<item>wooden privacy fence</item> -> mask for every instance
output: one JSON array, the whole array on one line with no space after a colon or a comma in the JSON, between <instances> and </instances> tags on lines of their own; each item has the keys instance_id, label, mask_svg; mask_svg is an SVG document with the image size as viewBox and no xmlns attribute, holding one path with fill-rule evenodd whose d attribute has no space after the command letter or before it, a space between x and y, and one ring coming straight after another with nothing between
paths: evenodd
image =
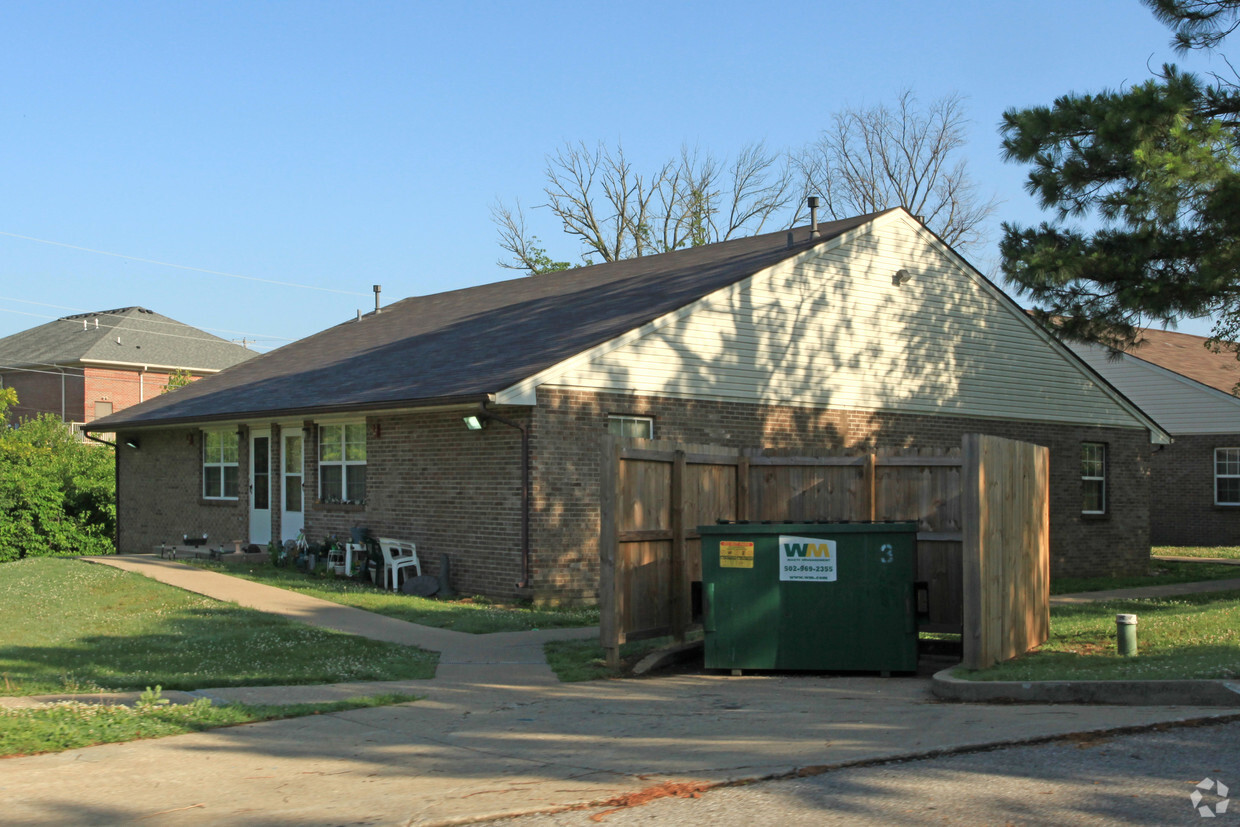
<instances>
[{"instance_id":1,"label":"wooden privacy fence","mask_svg":"<svg viewBox=\"0 0 1240 827\"><path fill-rule=\"evenodd\" d=\"M837 452L820 456L784 456L773 452L604 437L601 473L600 600L602 642L610 660L618 659L618 646L627 640L670 633L681 639L693 620L693 584L701 580L700 539L695 527L723 520L907 520L917 522L917 579L927 582L924 630L963 632L967 652L1000 637L1017 645L1036 636L1018 634L1002 622L1015 610L1010 603L985 602L974 620L997 624L1001 632L975 634L964 590L967 569L990 586L1021 571L1023 579L1015 590L1005 592L1015 601L1033 580L1017 562L969 568L962 563L969 537L976 535L990 556L1005 561L1008 547L1003 543L1023 510L1008 502L1000 510L1010 516L995 522L993 500L970 511L962 492L978 477L967 472L969 449L925 449L913 451ZM980 476L995 493L1008 488L1014 472L998 466L1011 460L1009 454L989 448L984 460L996 466ZM1048 559L1045 526L1039 531L1018 531L1022 541L1041 542L1040 559ZM976 522L985 516L986 532L965 532L966 513ZM1021 444L980 436L982 446L998 443ZM1019 560L1029 551L1023 548L1015 554ZM1044 506L1045 475L1040 478ZM1016 600L1022 612L1030 604ZM1045 589L1040 602L1045 614Z\"/></svg>"}]
</instances>

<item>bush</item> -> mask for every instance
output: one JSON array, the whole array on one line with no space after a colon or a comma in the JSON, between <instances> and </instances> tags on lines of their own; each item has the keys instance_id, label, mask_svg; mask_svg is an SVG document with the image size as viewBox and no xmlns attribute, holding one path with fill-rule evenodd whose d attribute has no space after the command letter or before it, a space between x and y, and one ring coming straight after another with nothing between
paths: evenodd
<instances>
[{"instance_id":1,"label":"bush","mask_svg":"<svg viewBox=\"0 0 1240 827\"><path fill-rule=\"evenodd\" d=\"M113 553L116 518L114 452L106 446L78 441L67 425L54 416L45 415L0 431L0 562L35 556ZM17 400L11 389L0 397L0 423L5 419L5 410Z\"/></svg>"}]
</instances>

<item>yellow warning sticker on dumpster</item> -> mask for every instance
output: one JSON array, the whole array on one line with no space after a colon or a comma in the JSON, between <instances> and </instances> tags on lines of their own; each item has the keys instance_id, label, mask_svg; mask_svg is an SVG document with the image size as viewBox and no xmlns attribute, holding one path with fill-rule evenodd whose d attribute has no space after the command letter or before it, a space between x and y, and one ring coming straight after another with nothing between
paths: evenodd
<instances>
[{"instance_id":1,"label":"yellow warning sticker on dumpster","mask_svg":"<svg viewBox=\"0 0 1240 827\"><path fill-rule=\"evenodd\" d=\"M753 568L754 543L738 541L719 541L720 568Z\"/></svg>"}]
</instances>

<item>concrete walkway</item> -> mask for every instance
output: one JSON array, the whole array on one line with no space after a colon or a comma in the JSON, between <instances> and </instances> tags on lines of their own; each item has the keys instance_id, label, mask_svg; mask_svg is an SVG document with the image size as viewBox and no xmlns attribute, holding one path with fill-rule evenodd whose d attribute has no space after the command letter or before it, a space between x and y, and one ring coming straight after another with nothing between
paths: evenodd
<instances>
[{"instance_id":1,"label":"concrete walkway","mask_svg":"<svg viewBox=\"0 0 1240 827\"><path fill-rule=\"evenodd\" d=\"M553 636L594 634L590 629L478 637L380 620L367 613L165 561L113 557L103 562L267 611L275 609L306 622L444 651L441 673L435 680L303 689L307 692L399 689L426 696L416 703L213 730L201 733L5 760L0 775L0 813L12 824L239 824L243 825L462 824L513 814L596 807L653 797L680 781L698 787L870 762L1188 720L1217 719L1217 710L1187 706L1145 707L937 704L926 679L771 675L736 678L707 675L557 684L541 660L541 641ZM223 700L252 699L260 689L205 689L202 693Z\"/></svg>"},{"instance_id":2,"label":"concrete walkway","mask_svg":"<svg viewBox=\"0 0 1240 827\"><path fill-rule=\"evenodd\" d=\"M597 627L559 629L478 635L420 625L236 577L147 555L88 557L89 562L103 564L142 575L205 596L278 615L307 624L382 641L407 645L441 653L435 681L449 684L475 680L479 673L502 674L506 682L513 685L553 685L558 683L543 655L543 644L549 640L590 638L598 635Z\"/></svg>"},{"instance_id":3,"label":"concrete walkway","mask_svg":"<svg viewBox=\"0 0 1240 827\"><path fill-rule=\"evenodd\" d=\"M1051 596L1050 605L1069 605L1123 599L1133 599L1176 596L1235 590L1240 590L1240 578L1226 579L1103 591L1071 593Z\"/></svg>"}]
</instances>

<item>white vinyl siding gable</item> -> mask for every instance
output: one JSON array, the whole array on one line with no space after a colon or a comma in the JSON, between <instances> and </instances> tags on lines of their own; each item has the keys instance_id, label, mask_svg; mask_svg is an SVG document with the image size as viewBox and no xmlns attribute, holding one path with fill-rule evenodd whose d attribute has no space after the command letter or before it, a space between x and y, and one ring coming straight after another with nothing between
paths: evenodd
<instances>
[{"instance_id":1,"label":"white vinyl siding gable","mask_svg":"<svg viewBox=\"0 0 1240 827\"><path fill-rule=\"evenodd\" d=\"M1127 397L1172 434L1223 434L1240 433L1240 399L1139 358L1125 355L1113 360L1107 348L1095 345L1073 344L1072 349Z\"/></svg>"},{"instance_id":2,"label":"white vinyl siding gable","mask_svg":"<svg viewBox=\"0 0 1240 827\"><path fill-rule=\"evenodd\" d=\"M824 406L840 409L876 410L1133 427L1146 425L1103 390L1084 367L1051 343L1012 306L929 241L911 222L897 215L875 221L871 228L798 263L776 266L734 287L714 293L683 317L588 362L574 364L547 384L595 390L615 390L680 397ZM891 277L900 269L910 270L911 280L897 287Z\"/></svg>"}]
</instances>

